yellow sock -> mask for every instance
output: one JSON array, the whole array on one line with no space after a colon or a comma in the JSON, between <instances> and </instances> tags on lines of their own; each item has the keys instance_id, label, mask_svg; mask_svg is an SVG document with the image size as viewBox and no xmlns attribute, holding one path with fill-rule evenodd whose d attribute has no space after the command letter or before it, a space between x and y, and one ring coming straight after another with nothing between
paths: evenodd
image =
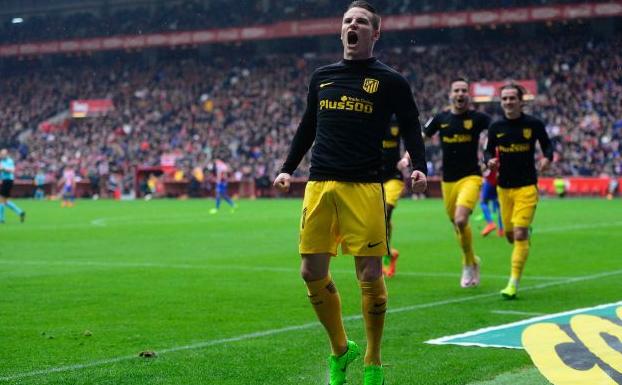
<instances>
[{"instance_id":1,"label":"yellow sock","mask_svg":"<svg viewBox=\"0 0 622 385\"><path fill-rule=\"evenodd\" d=\"M365 365L381 365L380 349L382 336L384 327L384 322L387 305L387 292L383 275L373 282L361 281L359 283L362 295L362 310L366 328L367 342L367 347L364 362Z\"/></svg>"},{"instance_id":2,"label":"yellow sock","mask_svg":"<svg viewBox=\"0 0 622 385\"><path fill-rule=\"evenodd\" d=\"M511 278L517 282L520 280L529 252L529 240L515 240L512 255L512 261Z\"/></svg>"},{"instance_id":3,"label":"yellow sock","mask_svg":"<svg viewBox=\"0 0 622 385\"><path fill-rule=\"evenodd\" d=\"M461 231L457 229L457 235L463 254L462 261L463 265L473 265L475 262L475 257L472 245L472 233L470 225L468 225Z\"/></svg>"},{"instance_id":4,"label":"yellow sock","mask_svg":"<svg viewBox=\"0 0 622 385\"><path fill-rule=\"evenodd\" d=\"M309 298L318 318L325 328L328 334L331 345L333 355L340 355L346 351L347 347L347 340L341 313L341 303L339 294L330 275L322 279L316 281L306 282Z\"/></svg>"}]
</instances>

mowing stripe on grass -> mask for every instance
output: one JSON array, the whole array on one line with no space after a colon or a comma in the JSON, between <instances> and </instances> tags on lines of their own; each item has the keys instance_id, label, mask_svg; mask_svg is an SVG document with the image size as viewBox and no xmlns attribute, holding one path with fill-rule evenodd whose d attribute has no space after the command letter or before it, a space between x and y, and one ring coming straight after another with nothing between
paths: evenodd
<instances>
[{"instance_id":1,"label":"mowing stripe on grass","mask_svg":"<svg viewBox=\"0 0 622 385\"><path fill-rule=\"evenodd\" d=\"M622 274L622 269L609 272L605 272L592 275L577 277L562 281L550 282L520 288L520 292L531 291L557 286L564 285L601 278ZM409 306L393 309L392 313L408 312L413 310L426 308L449 304L463 302L478 299L499 296L499 293L497 291L490 293L485 293L468 297L463 297L430 303Z\"/></svg>"},{"instance_id":2,"label":"mowing stripe on grass","mask_svg":"<svg viewBox=\"0 0 622 385\"><path fill-rule=\"evenodd\" d=\"M198 349L218 345L252 339L295 331L308 329L320 326L320 322L311 322L311 323L261 331L228 338L212 340L192 344L157 350L159 354ZM130 356L123 356L89 362L84 364L79 364L50 368L0 377L0 381L8 381L30 377L70 371L105 365L140 358L135 355ZM392 309L387 310L390 313L401 313L421 309L431 308L456 303L467 302L485 298L494 297L499 295L495 290L495 292L444 300ZM618 275L622 274L622 270L606 272L574 278L559 282L550 282L522 288L521 291L528 291L537 290L550 287L570 284ZM344 317L344 321L360 320L362 315L353 315Z\"/></svg>"},{"instance_id":3,"label":"mowing stripe on grass","mask_svg":"<svg viewBox=\"0 0 622 385\"><path fill-rule=\"evenodd\" d=\"M228 338L207 341L194 344L174 347L166 349L156 350L159 355L173 352L198 349L234 342L257 338L294 331L308 329L313 327L320 326L319 321L305 324L256 332ZM0 381L8 381L30 377L70 371L106 365L140 358L136 355L128 355L113 358L98 360L82 364L70 365L27 372L4 377L0 377Z\"/></svg>"},{"instance_id":4,"label":"mowing stripe on grass","mask_svg":"<svg viewBox=\"0 0 622 385\"><path fill-rule=\"evenodd\" d=\"M100 229L114 228L116 226L153 225L166 225L206 223L216 223L217 221L212 217L200 216L185 216L172 219L168 218L164 219L160 218L146 218L139 221L119 217L117 218L99 218L91 220L88 222L75 223L39 224L30 224L27 226L7 226L2 231L19 231L77 229L93 228ZM563 226L545 227L537 227L533 230L535 234L574 231L622 226L622 221L606 222ZM420 234L418 239L434 239L446 237L444 235L440 236L425 236ZM227 220L232 218L230 216Z\"/></svg>"},{"instance_id":5,"label":"mowing stripe on grass","mask_svg":"<svg viewBox=\"0 0 622 385\"><path fill-rule=\"evenodd\" d=\"M622 226L622 221L614 221L612 222L597 223L587 224L582 224L563 226L557 226L549 228L542 228L536 227L534 230L534 234L545 233L559 232L570 231L582 230L600 228L613 227Z\"/></svg>"},{"instance_id":6,"label":"mowing stripe on grass","mask_svg":"<svg viewBox=\"0 0 622 385\"><path fill-rule=\"evenodd\" d=\"M171 217L161 218L156 217L144 219L136 221L134 217L112 217L110 218L98 218L90 221L90 225L97 227L103 227L116 225L155 224L170 223ZM535 229L537 233L544 233L579 230L597 228L622 226L622 221L614 221L612 222L607 222L588 224L582 224L574 225L537 228ZM205 222L214 222L214 219L209 217L192 215L194 216L190 216L176 217L176 223L187 223L190 221L195 222L199 217ZM83 226L83 224L69 224L65 226ZM61 225L60 227L65 227Z\"/></svg>"},{"instance_id":7,"label":"mowing stripe on grass","mask_svg":"<svg viewBox=\"0 0 622 385\"><path fill-rule=\"evenodd\" d=\"M518 371L512 371L500 374L492 380L472 382L466 385L551 385L540 373L536 368L527 369Z\"/></svg>"},{"instance_id":8,"label":"mowing stripe on grass","mask_svg":"<svg viewBox=\"0 0 622 385\"><path fill-rule=\"evenodd\" d=\"M77 261L58 261L14 260L0 260L0 264L23 265L48 266L87 266L100 267L123 268L150 268L204 270L226 270L249 271L280 272L295 273L299 273L299 268L260 266L230 265L205 265L183 264L149 263L117 262ZM416 272L400 271L398 275L425 277L439 277L456 278L460 277L460 273L438 272ZM547 281L572 279L577 277L559 276L527 276L523 280L542 280ZM508 275L490 275L486 274L485 278L507 280ZM337 269L332 269L331 273L349 274L354 272L354 270Z\"/></svg>"}]
</instances>

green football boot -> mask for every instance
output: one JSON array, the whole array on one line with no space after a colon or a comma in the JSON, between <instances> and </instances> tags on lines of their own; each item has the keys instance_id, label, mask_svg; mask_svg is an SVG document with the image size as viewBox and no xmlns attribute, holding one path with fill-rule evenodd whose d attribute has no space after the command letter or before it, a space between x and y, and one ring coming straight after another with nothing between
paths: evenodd
<instances>
[{"instance_id":1,"label":"green football boot","mask_svg":"<svg viewBox=\"0 0 622 385\"><path fill-rule=\"evenodd\" d=\"M364 385L385 385L384 378L384 371L382 366L369 365L364 368Z\"/></svg>"},{"instance_id":2,"label":"green football boot","mask_svg":"<svg viewBox=\"0 0 622 385\"><path fill-rule=\"evenodd\" d=\"M517 298L517 284L511 281L510 281L506 287L502 291L501 289L500 293L504 299L512 300Z\"/></svg>"},{"instance_id":3,"label":"green football boot","mask_svg":"<svg viewBox=\"0 0 622 385\"><path fill-rule=\"evenodd\" d=\"M331 355L329 358L329 362L330 374L329 385L343 385L346 381L346 372L348 365L361 355L361 348L353 341L347 340L347 351L340 356Z\"/></svg>"},{"instance_id":4,"label":"green football boot","mask_svg":"<svg viewBox=\"0 0 622 385\"><path fill-rule=\"evenodd\" d=\"M382 261L383 267L388 267L390 264L391 260L391 256L389 255L384 255Z\"/></svg>"}]
</instances>

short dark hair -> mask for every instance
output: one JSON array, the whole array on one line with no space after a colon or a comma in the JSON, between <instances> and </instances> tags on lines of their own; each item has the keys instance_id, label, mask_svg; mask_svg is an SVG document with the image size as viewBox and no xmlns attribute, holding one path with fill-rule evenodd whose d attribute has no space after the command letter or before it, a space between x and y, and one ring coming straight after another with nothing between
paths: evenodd
<instances>
[{"instance_id":1,"label":"short dark hair","mask_svg":"<svg viewBox=\"0 0 622 385\"><path fill-rule=\"evenodd\" d=\"M471 83L464 77L454 77L450 82L450 86L454 84L452 83L459 82L463 82L467 83L468 86Z\"/></svg>"},{"instance_id":2,"label":"short dark hair","mask_svg":"<svg viewBox=\"0 0 622 385\"><path fill-rule=\"evenodd\" d=\"M346 12L352 8L356 7L365 9L372 13L372 17L371 22L374 29L377 30L380 28L380 21L381 19L376 10L369 2L362 0L356 0L351 2L346 11Z\"/></svg>"},{"instance_id":3,"label":"short dark hair","mask_svg":"<svg viewBox=\"0 0 622 385\"><path fill-rule=\"evenodd\" d=\"M523 101L524 93L525 95L525 90L520 84L514 83L512 83L514 82L503 85L500 89L500 93L504 90L509 89L513 89L517 91L517 95L519 99L519 100Z\"/></svg>"}]
</instances>

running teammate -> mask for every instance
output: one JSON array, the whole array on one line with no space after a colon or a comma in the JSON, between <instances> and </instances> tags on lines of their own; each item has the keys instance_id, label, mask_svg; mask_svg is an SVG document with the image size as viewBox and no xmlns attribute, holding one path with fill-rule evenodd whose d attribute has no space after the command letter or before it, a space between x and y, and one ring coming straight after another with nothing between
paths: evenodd
<instances>
[{"instance_id":1,"label":"running teammate","mask_svg":"<svg viewBox=\"0 0 622 385\"><path fill-rule=\"evenodd\" d=\"M478 157L479 138L482 131L487 129L491 119L485 114L469 109L470 98L469 89L469 83L463 78L457 78L451 82L449 97L451 103L450 110L436 115L426 123L424 132L427 137L431 137L437 133L440 135L442 154L442 192L446 212L454 227L462 253L462 274L460 282L461 287L466 288L479 286L480 281L480 259L475 255L472 244L472 232L469 220L473 210L478 201L482 182L481 169Z\"/></svg>"},{"instance_id":2,"label":"running teammate","mask_svg":"<svg viewBox=\"0 0 622 385\"><path fill-rule=\"evenodd\" d=\"M491 125L488 134L488 141L485 154L489 168L499 172L498 183L498 193L503 224L507 240L514 245L511 260L511 275L507 285L500 293L506 299L516 299L519 284L529 252L529 229L534 217L538 200L537 177L535 155L536 142L538 142L544 155L538 162L538 170L544 170L553 159L553 148L542 121L522 112L524 89L520 86L512 83L501 87L501 105L505 116ZM494 156L498 151L499 157Z\"/></svg>"}]
</instances>

